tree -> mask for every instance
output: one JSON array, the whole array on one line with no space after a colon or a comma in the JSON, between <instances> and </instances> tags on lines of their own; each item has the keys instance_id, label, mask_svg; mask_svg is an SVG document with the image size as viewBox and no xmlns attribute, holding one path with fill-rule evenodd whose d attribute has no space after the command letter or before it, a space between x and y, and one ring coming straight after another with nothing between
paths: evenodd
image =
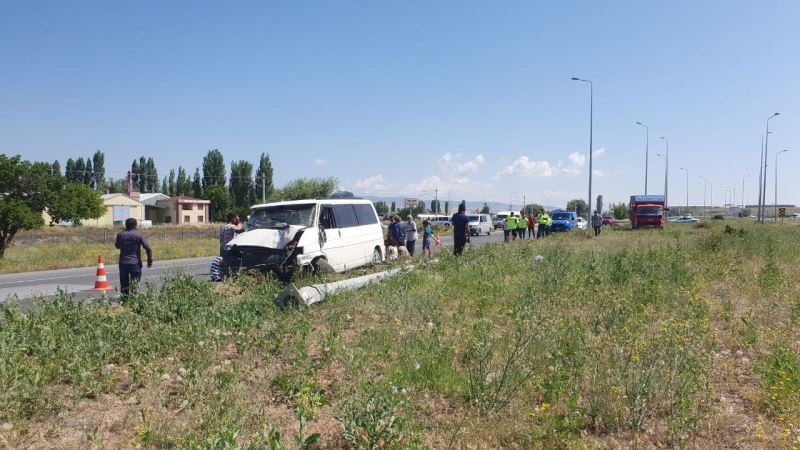
<instances>
[{"instance_id":1,"label":"tree","mask_svg":"<svg viewBox=\"0 0 800 450\"><path fill-rule=\"evenodd\" d=\"M263 193L262 200L263 201L271 197L274 188L273 183L273 170L270 159L268 154L262 152L260 159L258 168L256 171L255 178L256 192Z\"/></svg>"},{"instance_id":2,"label":"tree","mask_svg":"<svg viewBox=\"0 0 800 450\"><path fill-rule=\"evenodd\" d=\"M148 187L149 174L148 170L147 161L144 156L140 156L138 162L139 174L137 175L137 179L138 191L142 193L149 192Z\"/></svg>"},{"instance_id":3,"label":"tree","mask_svg":"<svg viewBox=\"0 0 800 450\"><path fill-rule=\"evenodd\" d=\"M526 214L528 214L537 215L542 213L546 210L545 209L542 205L535 203L531 204L526 205L524 209Z\"/></svg>"},{"instance_id":4,"label":"tree","mask_svg":"<svg viewBox=\"0 0 800 450\"><path fill-rule=\"evenodd\" d=\"M491 210L487 203L484 203L484 205L481 210L480 213L483 214L490 214L491 212Z\"/></svg>"},{"instance_id":5,"label":"tree","mask_svg":"<svg viewBox=\"0 0 800 450\"><path fill-rule=\"evenodd\" d=\"M611 204L610 207L612 213L615 219L619 220L628 219L628 206L623 202L618 204Z\"/></svg>"},{"instance_id":6,"label":"tree","mask_svg":"<svg viewBox=\"0 0 800 450\"><path fill-rule=\"evenodd\" d=\"M603 210L603 197L602 195L598 195L596 201L596 206L595 210L598 211L599 214L602 214Z\"/></svg>"},{"instance_id":7,"label":"tree","mask_svg":"<svg viewBox=\"0 0 800 450\"><path fill-rule=\"evenodd\" d=\"M445 208L444 206L445 215L449 215L450 210L449 209L449 201L445 201Z\"/></svg>"},{"instance_id":8,"label":"tree","mask_svg":"<svg viewBox=\"0 0 800 450\"><path fill-rule=\"evenodd\" d=\"M90 160L88 157L85 164L85 171L83 177L82 183L94 189L94 172L91 158Z\"/></svg>"},{"instance_id":9,"label":"tree","mask_svg":"<svg viewBox=\"0 0 800 450\"><path fill-rule=\"evenodd\" d=\"M175 196L188 195L188 193L185 189L187 181L187 175L185 169L179 165L176 184L175 191Z\"/></svg>"},{"instance_id":10,"label":"tree","mask_svg":"<svg viewBox=\"0 0 800 450\"><path fill-rule=\"evenodd\" d=\"M420 213L424 212L426 207L425 204L426 203L422 200L418 200L417 205L415 209L419 211L420 211Z\"/></svg>"},{"instance_id":11,"label":"tree","mask_svg":"<svg viewBox=\"0 0 800 450\"><path fill-rule=\"evenodd\" d=\"M66 221L71 221L76 224L80 224L81 219L96 219L102 216L106 212L106 208L99 193L90 186L83 184L68 182L58 191L52 193L52 197L47 207L48 214L51 218L51 224L60 223Z\"/></svg>"},{"instance_id":12,"label":"tree","mask_svg":"<svg viewBox=\"0 0 800 450\"><path fill-rule=\"evenodd\" d=\"M67 181L72 181L74 180L75 172L75 162L72 158L68 158L66 162L65 169L65 173L64 175Z\"/></svg>"},{"instance_id":13,"label":"tree","mask_svg":"<svg viewBox=\"0 0 800 450\"><path fill-rule=\"evenodd\" d=\"M383 201L379 201L374 204L374 206L377 214L382 217L389 213L389 209L388 205L384 202Z\"/></svg>"},{"instance_id":14,"label":"tree","mask_svg":"<svg viewBox=\"0 0 800 450\"><path fill-rule=\"evenodd\" d=\"M138 189L138 183L140 175L140 168L138 163L136 159L134 159L131 165L131 180L133 187L134 190Z\"/></svg>"},{"instance_id":15,"label":"tree","mask_svg":"<svg viewBox=\"0 0 800 450\"><path fill-rule=\"evenodd\" d=\"M391 203L390 212L393 213L396 211L396 202L392 201Z\"/></svg>"},{"instance_id":16,"label":"tree","mask_svg":"<svg viewBox=\"0 0 800 450\"><path fill-rule=\"evenodd\" d=\"M51 168L51 172L55 175L61 176L61 168L60 164L58 160L57 160L53 162Z\"/></svg>"},{"instance_id":17,"label":"tree","mask_svg":"<svg viewBox=\"0 0 800 450\"><path fill-rule=\"evenodd\" d=\"M230 193L224 187L217 185L212 185L205 191L206 199L210 201L210 212L209 214L212 221L220 222L225 220L227 213L231 210L233 205Z\"/></svg>"},{"instance_id":18,"label":"tree","mask_svg":"<svg viewBox=\"0 0 800 450\"><path fill-rule=\"evenodd\" d=\"M209 151L203 159L202 166L203 175L202 186L203 190L205 190L211 186L218 186L225 187L226 175L226 170L223 157L221 153L218 149L209 150Z\"/></svg>"},{"instance_id":19,"label":"tree","mask_svg":"<svg viewBox=\"0 0 800 450\"><path fill-rule=\"evenodd\" d=\"M431 209L430 207L431 212L435 214L439 214L441 211L441 205L439 199L435 199L431 201Z\"/></svg>"},{"instance_id":20,"label":"tree","mask_svg":"<svg viewBox=\"0 0 800 450\"><path fill-rule=\"evenodd\" d=\"M83 179L86 167L84 159L80 157L75 161L74 172L71 181L79 183L83 183Z\"/></svg>"},{"instance_id":21,"label":"tree","mask_svg":"<svg viewBox=\"0 0 800 450\"><path fill-rule=\"evenodd\" d=\"M154 192L158 191L159 183L159 179L154 161L152 157L148 157L146 164L147 168L147 192Z\"/></svg>"},{"instance_id":22,"label":"tree","mask_svg":"<svg viewBox=\"0 0 800 450\"><path fill-rule=\"evenodd\" d=\"M171 169L169 175L167 183L167 189L165 193L164 191L165 194L171 197L175 195L176 189L176 174L174 169Z\"/></svg>"},{"instance_id":23,"label":"tree","mask_svg":"<svg viewBox=\"0 0 800 450\"><path fill-rule=\"evenodd\" d=\"M566 209L569 211L575 211L577 216L584 216L588 209L587 206L586 201L579 199L573 199L567 203Z\"/></svg>"},{"instance_id":24,"label":"tree","mask_svg":"<svg viewBox=\"0 0 800 450\"><path fill-rule=\"evenodd\" d=\"M252 175L253 165L249 162L243 160L231 163L231 170L229 186L230 192L233 200L233 204L236 209L244 208L248 207L252 204L254 196L254 185Z\"/></svg>"},{"instance_id":25,"label":"tree","mask_svg":"<svg viewBox=\"0 0 800 450\"><path fill-rule=\"evenodd\" d=\"M276 189L273 196L275 200L297 200L329 196L335 190L337 183L336 178L314 178L308 179L304 178L300 178L289 182L282 189Z\"/></svg>"},{"instance_id":26,"label":"tree","mask_svg":"<svg viewBox=\"0 0 800 450\"><path fill-rule=\"evenodd\" d=\"M105 191L106 187L105 173L104 160L105 160L104 153L97 149L92 158L94 169L94 175L93 180L94 186L96 190L101 192Z\"/></svg>"},{"instance_id":27,"label":"tree","mask_svg":"<svg viewBox=\"0 0 800 450\"><path fill-rule=\"evenodd\" d=\"M168 195L169 189L168 178L169 177L165 176L162 181L160 192L166 195Z\"/></svg>"},{"instance_id":28,"label":"tree","mask_svg":"<svg viewBox=\"0 0 800 450\"><path fill-rule=\"evenodd\" d=\"M203 188L201 182L201 177L199 168L196 168L191 186L192 186L192 193L194 197L199 198L203 198Z\"/></svg>"}]
</instances>

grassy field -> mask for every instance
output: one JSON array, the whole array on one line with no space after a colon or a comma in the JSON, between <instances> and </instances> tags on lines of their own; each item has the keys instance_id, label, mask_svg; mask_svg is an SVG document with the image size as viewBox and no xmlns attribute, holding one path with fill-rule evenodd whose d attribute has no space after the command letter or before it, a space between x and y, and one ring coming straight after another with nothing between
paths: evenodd
<instances>
[{"instance_id":1,"label":"grassy field","mask_svg":"<svg viewBox=\"0 0 800 450\"><path fill-rule=\"evenodd\" d=\"M615 448L666 446L697 448L800 447L800 226L756 225L720 222L703 227L673 226L663 231L606 230L598 240L574 233L468 250L460 260L443 254L438 264L418 265L412 271L361 290L337 295L309 309L277 309L272 300L282 286L272 279L245 277L222 286L179 278L134 297L124 305L79 306L64 298L25 318L15 309L3 309L0 321L0 443L9 447L288 448Z\"/></svg>"}]
</instances>

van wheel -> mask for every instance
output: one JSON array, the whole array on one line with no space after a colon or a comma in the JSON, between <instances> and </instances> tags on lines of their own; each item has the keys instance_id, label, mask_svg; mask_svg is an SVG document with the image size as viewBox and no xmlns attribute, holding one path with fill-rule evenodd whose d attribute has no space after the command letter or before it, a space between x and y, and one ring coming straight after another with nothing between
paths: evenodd
<instances>
[{"instance_id":1,"label":"van wheel","mask_svg":"<svg viewBox=\"0 0 800 450\"><path fill-rule=\"evenodd\" d=\"M373 251L372 260L372 264L374 265L378 265L382 263L382 255L381 251L377 246Z\"/></svg>"},{"instance_id":2,"label":"van wheel","mask_svg":"<svg viewBox=\"0 0 800 450\"><path fill-rule=\"evenodd\" d=\"M491 235L491 227L488 231L487 229L486 235L489 236Z\"/></svg>"}]
</instances>

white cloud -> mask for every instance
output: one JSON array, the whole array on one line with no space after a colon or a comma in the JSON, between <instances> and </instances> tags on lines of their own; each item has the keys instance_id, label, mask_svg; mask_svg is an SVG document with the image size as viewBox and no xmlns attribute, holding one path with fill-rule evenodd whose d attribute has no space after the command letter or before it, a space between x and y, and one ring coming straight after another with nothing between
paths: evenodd
<instances>
[{"instance_id":1,"label":"white cloud","mask_svg":"<svg viewBox=\"0 0 800 450\"><path fill-rule=\"evenodd\" d=\"M355 190L361 193L368 194L372 194L381 193L387 189L387 183L382 175L376 175L360 180L356 181L353 186Z\"/></svg>"},{"instance_id":2,"label":"white cloud","mask_svg":"<svg viewBox=\"0 0 800 450\"><path fill-rule=\"evenodd\" d=\"M568 158L571 163L573 167L578 168L582 167L585 164L586 160L586 156L582 154L577 152L572 152L568 157Z\"/></svg>"},{"instance_id":3,"label":"white cloud","mask_svg":"<svg viewBox=\"0 0 800 450\"><path fill-rule=\"evenodd\" d=\"M598 148L600 149L595 149L593 152L593 158L595 159L600 157L605 154L606 150L605 148Z\"/></svg>"},{"instance_id":4,"label":"white cloud","mask_svg":"<svg viewBox=\"0 0 800 450\"><path fill-rule=\"evenodd\" d=\"M463 163L459 162L462 155L449 153L446 153L440 158L439 163L444 171L451 174L475 173L485 162L485 157L481 154L476 155L472 160Z\"/></svg>"},{"instance_id":5,"label":"white cloud","mask_svg":"<svg viewBox=\"0 0 800 450\"><path fill-rule=\"evenodd\" d=\"M318 166L322 166L327 164L327 160L319 158L318 158L314 160L314 164Z\"/></svg>"},{"instance_id":6,"label":"white cloud","mask_svg":"<svg viewBox=\"0 0 800 450\"><path fill-rule=\"evenodd\" d=\"M554 175L556 168L552 167L548 161L532 161L526 156L521 156L510 165L505 168L501 173L502 174L515 176L538 177L549 177Z\"/></svg>"}]
</instances>

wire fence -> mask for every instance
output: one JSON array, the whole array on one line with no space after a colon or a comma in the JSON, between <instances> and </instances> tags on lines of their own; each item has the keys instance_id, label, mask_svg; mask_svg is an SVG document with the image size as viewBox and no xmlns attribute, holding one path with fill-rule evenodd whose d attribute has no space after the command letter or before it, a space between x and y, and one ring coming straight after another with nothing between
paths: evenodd
<instances>
[{"instance_id":1,"label":"wire fence","mask_svg":"<svg viewBox=\"0 0 800 450\"><path fill-rule=\"evenodd\" d=\"M36 230L17 233L11 245L31 245L73 243L100 244L113 244L117 234L121 229L82 227L73 229L56 231L46 230ZM184 240L219 239L219 227L196 228L162 227L163 228L142 229L138 230L150 241L173 241Z\"/></svg>"}]
</instances>

